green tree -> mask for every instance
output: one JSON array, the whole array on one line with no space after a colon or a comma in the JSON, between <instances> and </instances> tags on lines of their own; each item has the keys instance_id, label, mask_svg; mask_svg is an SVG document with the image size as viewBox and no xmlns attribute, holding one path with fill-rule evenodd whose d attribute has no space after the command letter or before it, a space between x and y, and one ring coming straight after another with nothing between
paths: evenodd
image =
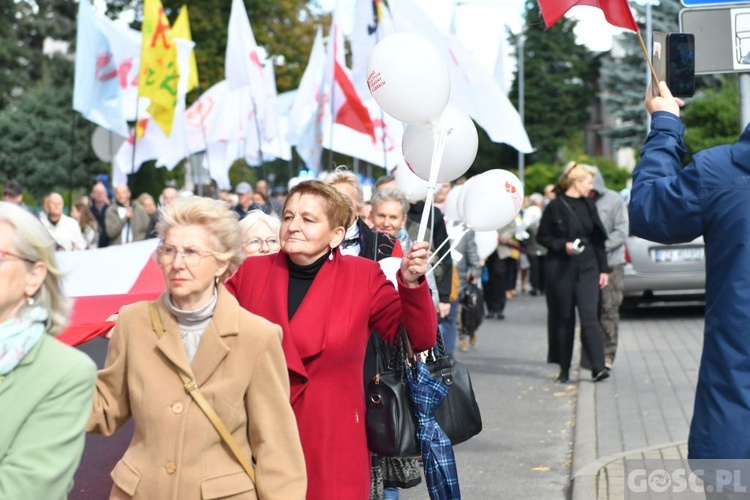
<instances>
[{"instance_id":1,"label":"green tree","mask_svg":"<svg viewBox=\"0 0 750 500\"><path fill-rule=\"evenodd\" d=\"M740 132L740 116L738 102L738 86L736 74L730 77L723 79L721 87L717 89L712 88L701 91L698 95L682 112L682 119L686 126L685 141L688 151L685 162L689 162L693 154L707 148L722 144L733 143L738 139Z\"/></svg>"},{"instance_id":2,"label":"green tree","mask_svg":"<svg viewBox=\"0 0 750 500\"><path fill-rule=\"evenodd\" d=\"M603 57L600 72L600 90L604 106L613 117L616 125L612 128L604 130L602 134L611 138L613 148L617 149L627 147L637 148L641 146L647 130L647 116L643 106L643 102L647 78L647 63L637 34L629 31L615 37L614 47L611 53ZM679 31L678 23L681 6L679 0L660 0L659 5L652 5L652 30L662 32L674 32ZM645 34L646 6L631 1L645 43Z\"/></svg>"},{"instance_id":3,"label":"green tree","mask_svg":"<svg viewBox=\"0 0 750 500\"><path fill-rule=\"evenodd\" d=\"M46 57L43 53L45 39L70 40L74 38L77 3L66 0L0 0L0 110L4 109L42 78Z\"/></svg>"},{"instance_id":4,"label":"green tree","mask_svg":"<svg viewBox=\"0 0 750 500\"><path fill-rule=\"evenodd\" d=\"M568 137L582 129L589 119L589 108L593 93L594 83L598 70L597 60L586 47L578 44L574 32L576 22L568 18L561 19L551 29L545 29L536 2L528 2L526 6L524 36L524 79L525 127L532 144L538 151L528 156L529 163L540 161L551 163L563 161L559 154ZM514 81L509 97L516 107L518 102L518 73L516 69ZM518 52L518 38L514 44Z\"/></svg>"},{"instance_id":5,"label":"green tree","mask_svg":"<svg viewBox=\"0 0 750 500\"><path fill-rule=\"evenodd\" d=\"M90 147L90 137L94 127L71 110L73 79L73 62L64 55L56 55L42 63L42 77L11 105L0 111L0 169L6 179L15 178L37 199L42 195L53 190L64 192L82 186L88 186L95 175L110 169L96 159Z\"/></svg>"}]
</instances>

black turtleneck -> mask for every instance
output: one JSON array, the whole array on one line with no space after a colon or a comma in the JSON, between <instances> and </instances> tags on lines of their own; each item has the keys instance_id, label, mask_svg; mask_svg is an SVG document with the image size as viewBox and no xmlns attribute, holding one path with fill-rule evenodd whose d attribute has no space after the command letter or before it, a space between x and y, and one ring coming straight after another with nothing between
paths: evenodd
<instances>
[{"instance_id":1,"label":"black turtleneck","mask_svg":"<svg viewBox=\"0 0 750 500\"><path fill-rule=\"evenodd\" d=\"M308 266L295 264L287 255L286 257L289 267L288 302L288 318L291 320L305 296L318 272L330 255L330 251Z\"/></svg>"}]
</instances>

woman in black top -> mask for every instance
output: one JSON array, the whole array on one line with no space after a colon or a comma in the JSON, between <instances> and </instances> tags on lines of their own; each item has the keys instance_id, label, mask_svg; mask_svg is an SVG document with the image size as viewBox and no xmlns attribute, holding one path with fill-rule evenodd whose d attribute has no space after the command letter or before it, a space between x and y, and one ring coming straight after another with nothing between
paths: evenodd
<instances>
[{"instance_id":1,"label":"woman in black top","mask_svg":"<svg viewBox=\"0 0 750 500\"><path fill-rule=\"evenodd\" d=\"M546 294L548 310L548 362L560 364L559 382L568 382L575 334L575 309L577 308L581 323L581 342L585 353L591 361L594 382L607 378L609 374L604 365L603 342L597 315L600 289L608 285L608 268L604 243L607 237L604 227L598 216L594 200L588 197L593 186L594 168L573 162L567 165L556 189L557 196L544 211L537 234L537 242L548 249L545 267L546 275L549 279Z\"/></svg>"}]
</instances>

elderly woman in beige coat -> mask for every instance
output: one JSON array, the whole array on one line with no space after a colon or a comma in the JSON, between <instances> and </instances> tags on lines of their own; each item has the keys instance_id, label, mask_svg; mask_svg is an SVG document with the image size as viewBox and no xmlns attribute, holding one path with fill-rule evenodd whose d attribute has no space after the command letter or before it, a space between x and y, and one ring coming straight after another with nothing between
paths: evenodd
<instances>
[{"instance_id":1,"label":"elderly woman in beige coat","mask_svg":"<svg viewBox=\"0 0 750 500\"><path fill-rule=\"evenodd\" d=\"M132 443L111 473L114 483L110 498L177 499L304 499L306 490L305 466L296 421L289 402L289 381L281 343L281 328L241 308L224 287L223 280L232 274L242 259L241 236L236 216L214 200L195 197L178 200L162 209L157 254L168 289L154 304L166 332L160 339L150 317L149 303L143 302L122 308L112 334L105 368L99 372L96 394L88 431L111 435L132 416L136 426ZM193 380L233 436L243 455L254 462L254 482L226 446L211 422L184 387L178 369Z\"/></svg>"}]
</instances>

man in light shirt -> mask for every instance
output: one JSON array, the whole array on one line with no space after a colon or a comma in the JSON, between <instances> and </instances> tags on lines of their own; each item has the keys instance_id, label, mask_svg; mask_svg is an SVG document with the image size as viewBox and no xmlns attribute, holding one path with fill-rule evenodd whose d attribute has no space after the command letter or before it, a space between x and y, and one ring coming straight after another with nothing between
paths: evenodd
<instances>
[{"instance_id":1,"label":"man in light shirt","mask_svg":"<svg viewBox=\"0 0 750 500\"><path fill-rule=\"evenodd\" d=\"M54 192L49 194L46 198L44 209L47 216L40 219L45 228L46 228L56 243L57 250L63 250L67 251L76 250L81 250L86 248L86 242L82 235L79 223L73 218L68 216L63 213L64 205L64 201L62 197L59 193Z\"/></svg>"}]
</instances>

